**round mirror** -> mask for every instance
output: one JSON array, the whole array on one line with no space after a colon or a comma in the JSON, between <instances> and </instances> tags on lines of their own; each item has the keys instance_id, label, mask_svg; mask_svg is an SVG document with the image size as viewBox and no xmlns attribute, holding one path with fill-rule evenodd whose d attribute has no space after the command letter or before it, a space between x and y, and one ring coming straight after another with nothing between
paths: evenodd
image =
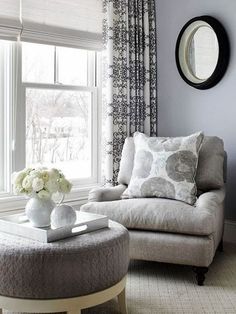
<instances>
[{"instance_id":1,"label":"round mirror","mask_svg":"<svg viewBox=\"0 0 236 314\"><path fill-rule=\"evenodd\" d=\"M199 89L206 89L212 87L217 84L224 74L228 65L229 55L229 44L227 35L222 25L214 18L207 16L203 16L191 20L184 26L179 35L176 46L176 61L179 72L183 79L190 85Z\"/></svg>"}]
</instances>

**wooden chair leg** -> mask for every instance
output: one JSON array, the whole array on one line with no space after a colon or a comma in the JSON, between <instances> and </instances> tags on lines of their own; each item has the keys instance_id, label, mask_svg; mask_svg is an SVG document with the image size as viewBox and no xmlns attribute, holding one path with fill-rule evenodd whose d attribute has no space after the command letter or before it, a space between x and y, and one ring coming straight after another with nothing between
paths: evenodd
<instances>
[{"instance_id":1,"label":"wooden chair leg","mask_svg":"<svg viewBox=\"0 0 236 314\"><path fill-rule=\"evenodd\" d=\"M204 284L205 279L205 275L208 271L208 267L194 267L193 269L196 274L196 276L197 282L199 286L203 286Z\"/></svg>"},{"instance_id":2,"label":"wooden chair leg","mask_svg":"<svg viewBox=\"0 0 236 314\"><path fill-rule=\"evenodd\" d=\"M223 252L223 238L222 238L219 244L217 249L219 252Z\"/></svg>"},{"instance_id":3,"label":"wooden chair leg","mask_svg":"<svg viewBox=\"0 0 236 314\"><path fill-rule=\"evenodd\" d=\"M127 310L126 299L125 287L120 294L118 296L118 301L120 309L121 314L128 314Z\"/></svg>"}]
</instances>

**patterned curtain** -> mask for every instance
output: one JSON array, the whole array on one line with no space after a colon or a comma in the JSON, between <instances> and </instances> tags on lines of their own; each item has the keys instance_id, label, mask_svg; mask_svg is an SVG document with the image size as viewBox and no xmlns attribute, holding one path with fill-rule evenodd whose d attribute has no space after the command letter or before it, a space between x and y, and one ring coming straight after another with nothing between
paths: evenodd
<instances>
[{"instance_id":1,"label":"patterned curtain","mask_svg":"<svg viewBox=\"0 0 236 314\"><path fill-rule=\"evenodd\" d=\"M105 118L104 128L105 148L105 180L107 184L116 184L121 154L124 141L126 137L131 135L136 131L140 131L152 136L157 135L157 109L156 40L155 15L155 0L103 0L104 10L103 37L105 49L103 55L103 110Z\"/></svg>"}]
</instances>

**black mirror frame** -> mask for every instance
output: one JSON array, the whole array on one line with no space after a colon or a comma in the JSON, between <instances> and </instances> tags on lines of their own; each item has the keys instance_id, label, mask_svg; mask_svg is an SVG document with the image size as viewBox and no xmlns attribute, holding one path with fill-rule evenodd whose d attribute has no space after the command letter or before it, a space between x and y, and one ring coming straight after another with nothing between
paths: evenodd
<instances>
[{"instance_id":1,"label":"black mirror frame","mask_svg":"<svg viewBox=\"0 0 236 314\"><path fill-rule=\"evenodd\" d=\"M180 32L177 39L175 52L176 64L179 72L184 81L193 87L201 90L208 89L214 86L221 80L225 73L227 69L229 63L230 53L230 46L228 36L222 24L216 19L210 16L200 16L192 19L186 23ZM197 21L203 21L209 24L212 28L217 36L219 48L219 54L217 64L213 73L208 79L203 82L199 83L195 83L191 81L186 77L181 68L179 58L179 52L180 42L183 34L187 27L191 24Z\"/></svg>"}]
</instances>

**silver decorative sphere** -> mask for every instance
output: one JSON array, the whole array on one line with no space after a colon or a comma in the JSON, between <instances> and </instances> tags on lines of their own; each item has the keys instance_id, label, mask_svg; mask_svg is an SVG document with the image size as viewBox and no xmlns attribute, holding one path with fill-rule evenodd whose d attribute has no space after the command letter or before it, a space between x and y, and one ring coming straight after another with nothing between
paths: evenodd
<instances>
[{"instance_id":1,"label":"silver decorative sphere","mask_svg":"<svg viewBox=\"0 0 236 314\"><path fill-rule=\"evenodd\" d=\"M68 225L72 225L75 223L76 219L76 211L71 206L63 204L60 205L55 207L52 212L51 215L51 224L52 228L60 228Z\"/></svg>"}]
</instances>

